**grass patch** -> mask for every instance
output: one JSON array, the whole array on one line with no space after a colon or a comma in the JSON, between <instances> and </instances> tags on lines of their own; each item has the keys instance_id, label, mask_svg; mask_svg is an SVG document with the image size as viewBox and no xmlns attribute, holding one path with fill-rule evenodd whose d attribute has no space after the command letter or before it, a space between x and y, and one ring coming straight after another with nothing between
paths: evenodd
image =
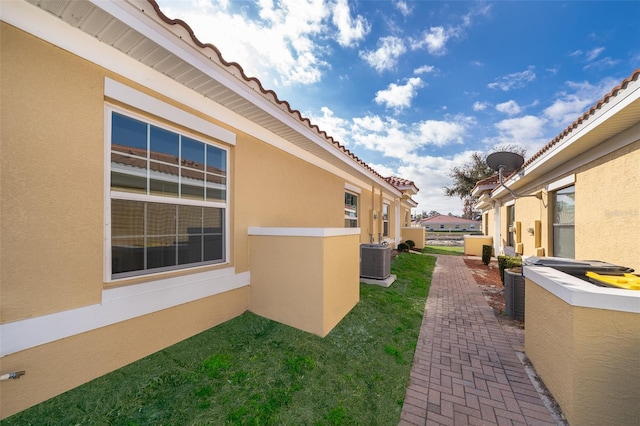
<instances>
[{"instance_id":1,"label":"grass patch","mask_svg":"<svg viewBox=\"0 0 640 426\"><path fill-rule=\"evenodd\" d=\"M425 246L421 251L422 253L429 254L457 255L464 255L464 247L460 246Z\"/></svg>"},{"instance_id":2,"label":"grass patch","mask_svg":"<svg viewBox=\"0 0 640 426\"><path fill-rule=\"evenodd\" d=\"M123 425L170 424L260 425L355 425L359 424L398 425L400 415L435 261L434 257L403 253L392 261L392 272L398 279L390 288L361 284L361 301L327 337L323 338L247 313L4 420L2 425L112 424Z\"/></svg>"}]
</instances>

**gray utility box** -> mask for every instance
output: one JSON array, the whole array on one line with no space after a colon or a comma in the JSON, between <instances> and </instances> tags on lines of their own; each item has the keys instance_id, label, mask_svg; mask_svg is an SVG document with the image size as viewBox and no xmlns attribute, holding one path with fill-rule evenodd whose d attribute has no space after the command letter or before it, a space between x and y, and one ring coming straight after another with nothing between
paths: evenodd
<instances>
[{"instance_id":1,"label":"gray utility box","mask_svg":"<svg viewBox=\"0 0 640 426\"><path fill-rule=\"evenodd\" d=\"M507 315L511 318L524 321L525 305L525 280L522 274L522 268L519 267L504 270L504 282L505 288L504 292L505 300L505 308Z\"/></svg>"},{"instance_id":2,"label":"gray utility box","mask_svg":"<svg viewBox=\"0 0 640 426\"><path fill-rule=\"evenodd\" d=\"M360 244L360 276L366 278L377 279L384 280L390 276L391 250L390 246L386 244Z\"/></svg>"}]
</instances>

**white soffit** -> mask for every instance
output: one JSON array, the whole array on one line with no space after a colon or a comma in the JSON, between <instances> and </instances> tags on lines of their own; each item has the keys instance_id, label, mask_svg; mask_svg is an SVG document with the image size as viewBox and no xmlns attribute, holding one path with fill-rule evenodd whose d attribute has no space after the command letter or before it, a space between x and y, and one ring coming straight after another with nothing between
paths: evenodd
<instances>
[{"instance_id":1,"label":"white soffit","mask_svg":"<svg viewBox=\"0 0 640 426\"><path fill-rule=\"evenodd\" d=\"M216 52L209 47L196 46L187 30L180 25L170 25L161 20L151 4L144 0L109 1L101 0L61 0L56 2L43 0L26 0L110 47L111 46L130 57L230 110L284 140L343 170L349 170L358 174L365 180L372 179L394 193L399 191L374 172L341 150L288 110L285 104L277 103L273 95L262 92L255 81L245 81L236 67L222 64L218 59ZM26 19L24 14L17 11L17 19ZM10 2L18 5L23 2Z\"/></svg>"}]
</instances>

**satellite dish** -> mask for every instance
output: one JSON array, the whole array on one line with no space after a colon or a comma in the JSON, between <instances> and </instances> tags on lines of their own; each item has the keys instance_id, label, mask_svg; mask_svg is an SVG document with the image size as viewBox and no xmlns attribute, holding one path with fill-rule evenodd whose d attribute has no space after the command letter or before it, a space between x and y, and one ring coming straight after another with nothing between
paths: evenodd
<instances>
[{"instance_id":1,"label":"satellite dish","mask_svg":"<svg viewBox=\"0 0 640 426\"><path fill-rule=\"evenodd\" d=\"M520 168L524 162L524 158L520 155L512 152L501 151L499 152L495 152L489 155L486 160L487 165L492 169L496 171L501 171L512 172Z\"/></svg>"}]
</instances>

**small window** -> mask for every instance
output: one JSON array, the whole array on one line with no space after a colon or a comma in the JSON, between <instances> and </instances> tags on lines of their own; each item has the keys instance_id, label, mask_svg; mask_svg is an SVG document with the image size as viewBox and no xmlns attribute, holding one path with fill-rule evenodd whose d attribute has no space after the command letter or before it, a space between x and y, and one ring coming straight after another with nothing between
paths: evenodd
<instances>
[{"instance_id":1,"label":"small window","mask_svg":"<svg viewBox=\"0 0 640 426\"><path fill-rule=\"evenodd\" d=\"M506 221L507 228L506 232L507 236L507 246L511 247L515 247L515 231L514 227L515 219L515 205L507 206L507 223Z\"/></svg>"},{"instance_id":2,"label":"small window","mask_svg":"<svg viewBox=\"0 0 640 426\"><path fill-rule=\"evenodd\" d=\"M226 258L225 242L226 232L227 162L227 150L111 110L110 147L111 275L113 279L224 262Z\"/></svg>"},{"instance_id":3,"label":"small window","mask_svg":"<svg viewBox=\"0 0 640 426\"><path fill-rule=\"evenodd\" d=\"M349 192L345 192L345 206L344 210L345 228L358 228L358 196L354 194Z\"/></svg>"},{"instance_id":4,"label":"small window","mask_svg":"<svg viewBox=\"0 0 640 426\"><path fill-rule=\"evenodd\" d=\"M553 255L558 257L571 258L575 258L575 186L570 186L554 192L552 198L553 230Z\"/></svg>"},{"instance_id":5,"label":"small window","mask_svg":"<svg viewBox=\"0 0 640 426\"><path fill-rule=\"evenodd\" d=\"M440 229L444 229L445 228L444 224L441 224L440 227Z\"/></svg>"},{"instance_id":6,"label":"small window","mask_svg":"<svg viewBox=\"0 0 640 426\"><path fill-rule=\"evenodd\" d=\"M389 234L389 204L383 204L383 213L382 217L383 223L383 236L388 238Z\"/></svg>"}]
</instances>

